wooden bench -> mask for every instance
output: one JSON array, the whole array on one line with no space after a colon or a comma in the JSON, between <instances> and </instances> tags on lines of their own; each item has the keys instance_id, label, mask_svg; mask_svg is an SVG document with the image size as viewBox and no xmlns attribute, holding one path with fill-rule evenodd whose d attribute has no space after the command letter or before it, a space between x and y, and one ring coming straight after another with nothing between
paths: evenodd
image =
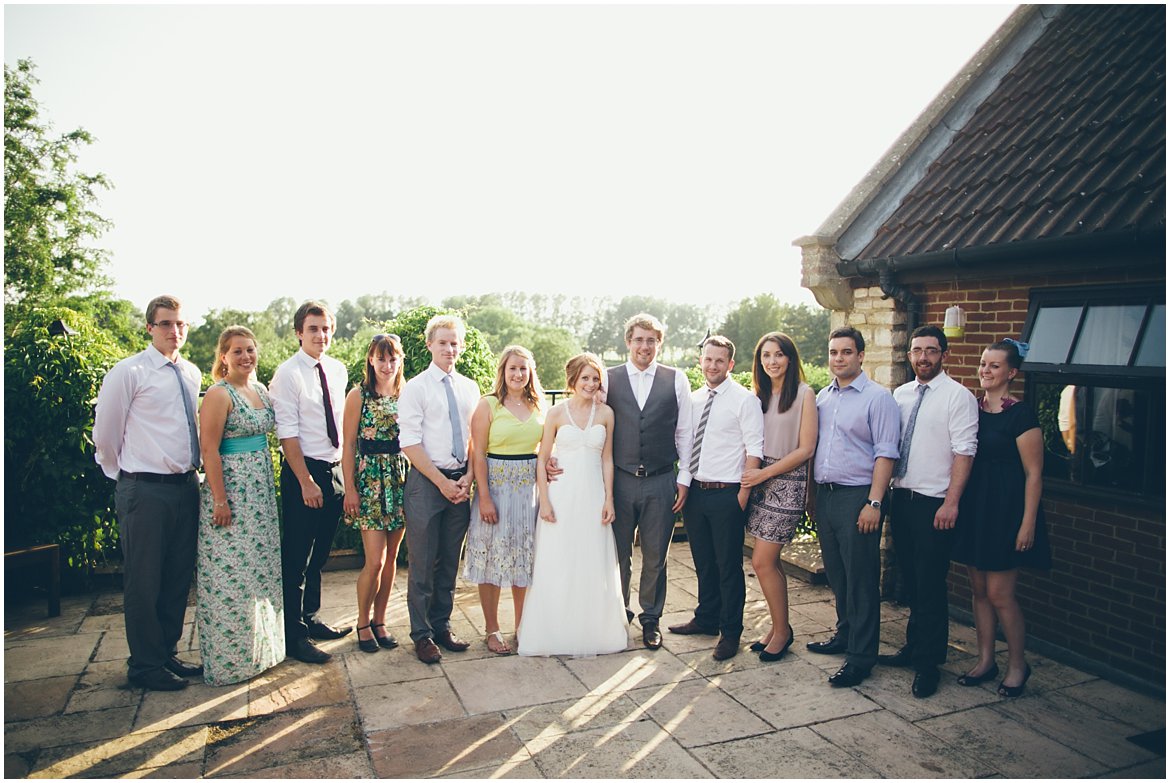
<instances>
[{"instance_id":1,"label":"wooden bench","mask_svg":"<svg viewBox=\"0 0 1170 783\"><path fill-rule=\"evenodd\" d=\"M5 552L5 568L6 572L13 568L36 567L43 572L47 569L47 578L45 586L48 594L48 617L55 617L61 615L60 602L60 557L58 544L46 544Z\"/></svg>"}]
</instances>

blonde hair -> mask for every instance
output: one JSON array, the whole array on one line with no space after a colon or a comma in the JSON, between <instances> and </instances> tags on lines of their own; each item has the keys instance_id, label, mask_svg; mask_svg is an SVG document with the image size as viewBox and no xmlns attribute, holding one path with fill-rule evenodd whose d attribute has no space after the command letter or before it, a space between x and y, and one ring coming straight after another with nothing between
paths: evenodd
<instances>
[{"instance_id":1,"label":"blonde hair","mask_svg":"<svg viewBox=\"0 0 1170 783\"><path fill-rule=\"evenodd\" d=\"M531 409L537 409L543 404L544 396L544 391L537 375L533 353L524 347L519 345L510 345L504 348L497 365L492 394L502 405L507 395L507 389L505 375L506 364L510 356L517 356L524 360L529 370L529 378L523 392L524 399Z\"/></svg>"},{"instance_id":2,"label":"blonde hair","mask_svg":"<svg viewBox=\"0 0 1170 783\"><path fill-rule=\"evenodd\" d=\"M665 334L665 327L658 319L651 315L646 313L639 313L628 319L625 325L625 339L627 342L632 338L634 329L638 327L651 331L655 333L659 342L663 342Z\"/></svg>"},{"instance_id":3,"label":"blonde hair","mask_svg":"<svg viewBox=\"0 0 1170 783\"><path fill-rule=\"evenodd\" d=\"M466 327L461 318L452 314L441 314L436 315L429 319L425 328L425 342L429 344L432 341L434 333L437 329L443 328L450 329L456 332L459 342L463 344L466 334Z\"/></svg>"},{"instance_id":4,"label":"blonde hair","mask_svg":"<svg viewBox=\"0 0 1170 783\"><path fill-rule=\"evenodd\" d=\"M255 346L257 342L254 333L246 327L239 325L225 327L219 336L217 343L216 355L212 370L212 377L216 380L223 380L227 374L227 366L223 358L230 347L231 340L236 337L243 337L252 341ZM254 368L252 374L256 373Z\"/></svg>"},{"instance_id":5,"label":"blonde hair","mask_svg":"<svg viewBox=\"0 0 1170 783\"><path fill-rule=\"evenodd\" d=\"M604 376L605 370L602 361L596 354L585 352L568 359L565 368L567 390L572 391L582 372L588 367L592 367L598 372L599 380Z\"/></svg>"}]
</instances>

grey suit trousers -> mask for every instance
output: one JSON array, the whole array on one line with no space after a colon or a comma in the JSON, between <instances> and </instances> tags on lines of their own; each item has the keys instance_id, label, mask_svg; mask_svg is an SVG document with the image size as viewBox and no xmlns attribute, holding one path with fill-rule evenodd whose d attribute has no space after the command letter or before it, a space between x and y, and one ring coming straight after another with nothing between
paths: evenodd
<instances>
[{"instance_id":1,"label":"grey suit trousers","mask_svg":"<svg viewBox=\"0 0 1170 783\"><path fill-rule=\"evenodd\" d=\"M454 504L447 500L433 483L418 471L413 470L408 474L404 489L405 536L408 549L409 576L407 598L412 640L417 641L449 628L459 562L470 519L470 501Z\"/></svg>"},{"instance_id":2,"label":"grey suit trousers","mask_svg":"<svg viewBox=\"0 0 1170 783\"><path fill-rule=\"evenodd\" d=\"M676 480L673 470L654 476L640 478L615 467L614 476L615 519L612 525L617 550L624 603L629 606L631 574L631 561L635 529L640 531L642 562L639 590L640 623L657 622L663 613L666 595L667 577L666 561L674 525L673 507L676 490Z\"/></svg>"},{"instance_id":3,"label":"grey suit trousers","mask_svg":"<svg viewBox=\"0 0 1170 783\"><path fill-rule=\"evenodd\" d=\"M837 634L847 642L846 662L867 670L876 664L879 641L880 611L880 551L881 525L873 533L861 534L857 527L858 517L868 498L869 486L830 488L826 485L818 485L816 499L816 524L826 575L834 594L838 621Z\"/></svg>"}]
</instances>

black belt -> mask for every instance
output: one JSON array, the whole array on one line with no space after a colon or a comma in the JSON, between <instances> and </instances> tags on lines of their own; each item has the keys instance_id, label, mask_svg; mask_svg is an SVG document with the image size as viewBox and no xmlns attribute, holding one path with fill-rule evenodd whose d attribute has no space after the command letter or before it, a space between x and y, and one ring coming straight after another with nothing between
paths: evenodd
<instances>
[{"instance_id":1,"label":"black belt","mask_svg":"<svg viewBox=\"0 0 1170 783\"><path fill-rule=\"evenodd\" d=\"M828 491L849 490L867 488L871 485L845 485L840 483L830 482L825 482L823 483L818 483L818 486L827 489Z\"/></svg>"},{"instance_id":2,"label":"black belt","mask_svg":"<svg viewBox=\"0 0 1170 783\"><path fill-rule=\"evenodd\" d=\"M331 462L307 457L303 457L306 465L314 464L327 467L331 469L339 465L340 461L335 461Z\"/></svg>"},{"instance_id":3,"label":"black belt","mask_svg":"<svg viewBox=\"0 0 1170 783\"><path fill-rule=\"evenodd\" d=\"M401 451L398 437L390 440L382 440L358 439L358 450L361 455L383 454L397 454Z\"/></svg>"},{"instance_id":4,"label":"black belt","mask_svg":"<svg viewBox=\"0 0 1170 783\"><path fill-rule=\"evenodd\" d=\"M507 460L511 461L518 460L532 460L536 459L536 454L504 454L488 453L485 455L489 458L497 460Z\"/></svg>"},{"instance_id":5,"label":"black belt","mask_svg":"<svg viewBox=\"0 0 1170 783\"><path fill-rule=\"evenodd\" d=\"M449 469L437 468L442 475L451 480L458 480L467 474L467 468L465 464L464 466L454 469Z\"/></svg>"},{"instance_id":6,"label":"black belt","mask_svg":"<svg viewBox=\"0 0 1170 783\"><path fill-rule=\"evenodd\" d=\"M903 493L910 500L917 498L928 500L941 503L946 498L939 498L931 496L906 488L894 487L891 491L896 494L899 493Z\"/></svg>"},{"instance_id":7,"label":"black belt","mask_svg":"<svg viewBox=\"0 0 1170 783\"><path fill-rule=\"evenodd\" d=\"M136 480L154 483L171 484L180 484L188 482L196 471L189 471L182 473L163 474L144 472L135 473L124 471L120 471L119 478L124 479Z\"/></svg>"},{"instance_id":8,"label":"black belt","mask_svg":"<svg viewBox=\"0 0 1170 783\"><path fill-rule=\"evenodd\" d=\"M721 490L733 488L738 490L742 485L738 483L726 482L698 481L692 481L692 487L703 490Z\"/></svg>"},{"instance_id":9,"label":"black belt","mask_svg":"<svg viewBox=\"0 0 1170 783\"><path fill-rule=\"evenodd\" d=\"M621 471L639 478L657 476L673 470L673 465L669 465L653 470L647 470L644 466L640 465L633 471L623 467L618 466Z\"/></svg>"}]
</instances>

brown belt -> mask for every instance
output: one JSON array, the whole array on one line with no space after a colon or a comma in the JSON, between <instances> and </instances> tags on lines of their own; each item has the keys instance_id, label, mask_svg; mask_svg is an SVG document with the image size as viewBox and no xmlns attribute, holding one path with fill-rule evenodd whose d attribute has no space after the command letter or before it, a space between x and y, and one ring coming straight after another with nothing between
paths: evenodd
<instances>
[{"instance_id":1,"label":"brown belt","mask_svg":"<svg viewBox=\"0 0 1170 783\"><path fill-rule=\"evenodd\" d=\"M719 490L733 488L739 489L741 485L739 483L721 482L695 481L697 482L693 482L699 489L708 490Z\"/></svg>"}]
</instances>

